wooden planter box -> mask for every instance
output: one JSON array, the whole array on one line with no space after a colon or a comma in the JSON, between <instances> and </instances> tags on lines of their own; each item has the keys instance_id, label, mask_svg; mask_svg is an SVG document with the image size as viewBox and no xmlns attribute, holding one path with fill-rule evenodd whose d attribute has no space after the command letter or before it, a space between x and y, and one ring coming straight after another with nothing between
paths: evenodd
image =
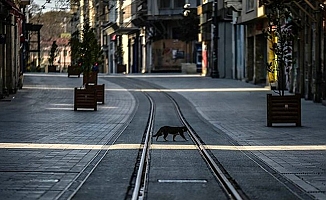
<instances>
[{"instance_id":1,"label":"wooden planter box","mask_svg":"<svg viewBox=\"0 0 326 200\"><path fill-rule=\"evenodd\" d=\"M105 98L105 84L101 84L103 85L86 85L86 88L89 89L96 90L96 101L98 102L102 102L100 103L104 104Z\"/></svg>"},{"instance_id":2,"label":"wooden planter box","mask_svg":"<svg viewBox=\"0 0 326 200\"><path fill-rule=\"evenodd\" d=\"M93 85L97 85L98 79L98 72L95 72L91 71L93 72L83 73L83 85L87 85L91 84Z\"/></svg>"},{"instance_id":3,"label":"wooden planter box","mask_svg":"<svg viewBox=\"0 0 326 200\"><path fill-rule=\"evenodd\" d=\"M301 97L299 94L293 95L282 96L278 96L270 94L267 94L267 127L271 127L273 123L295 123L297 127L298 126L301 126Z\"/></svg>"},{"instance_id":4,"label":"wooden planter box","mask_svg":"<svg viewBox=\"0 0 326 200\"><path fill-rule=\"evenodd\" d=\"M126 64L122 65L123 64L118 64L117 67L117 73L122 73L126 72Z\"/></svg>"},{"instance_id":5,"label":"wooden planter box","mask_svg":"<svg viewBox=\"0 0 326 200\"><path fill-rule=\"evenodd\" d=\"M75 88L74 93L74 108L75 112L78 108L87 108L94 109L94 111L97 111L97 94L96 89L92 88L85 89L83 88Z\"/></svg>"},{"instance_id":6,"label":"wooden planter box","mask_svg":"<svg viewBox=\"0 0 326 200\"><path fill-rule=\"evenodd\" d=\"M70 77L72 75L78 76L79 79L81 72L81 70L79 66L68 66L68 77Z\"/></svg>"},{"instance_id":7,"label":"wooden planter box","mask_svg":"<svg viewBox=\"0 0 326 200\"><path fill-rule=\"evenodd\" d=\"M58 66L54 65L49 65L48 68L48 72L56 72L56 67Z\"/></svg>"}]
</instances>

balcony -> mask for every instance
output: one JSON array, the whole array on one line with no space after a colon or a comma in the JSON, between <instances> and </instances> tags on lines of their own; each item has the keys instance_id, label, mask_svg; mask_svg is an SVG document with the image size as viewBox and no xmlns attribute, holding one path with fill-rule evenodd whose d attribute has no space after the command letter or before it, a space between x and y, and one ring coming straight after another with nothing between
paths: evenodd
<instances>
[{"instance_id":1,"label":"balcony","mask_svg":"<svg viewBox=\"0 0 326 200\"><path fill-rule=\"evenodd\" d=\"M144 26L146 24L147 10L147 2L145 1L133 1L131 5L131 20L134 25L140 27L140 26Z\"/></svg>"}]
</instances>

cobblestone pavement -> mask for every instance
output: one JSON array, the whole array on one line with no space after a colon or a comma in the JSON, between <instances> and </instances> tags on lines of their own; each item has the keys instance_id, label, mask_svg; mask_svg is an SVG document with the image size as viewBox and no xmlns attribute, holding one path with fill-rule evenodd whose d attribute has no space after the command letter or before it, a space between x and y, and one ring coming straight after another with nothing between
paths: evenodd
<instances>
[{"instance_id":1,"label":"cobblestone pavement","mask_svg":"<svg viewBox=\"0 0 326 200\"><path fill-rule=\"evenodd\" d=\"M24 87L14 96L0 101L0 193L1 199L54 199L61 191L65 189L74 178L98 152L102 145L106 144L112 135L120 129L122 125L135 108L136 104L135 100L129 92L110 82L110 78L117 78L122 77L137 78L157 84L182 95L194 104L199 113L216 127L230 136L240 144L237 149L244 151L251 151L258 157L273 168L314 196L318 199L326 199L326 136L326 107L311 101L302 100L302 127L282 126L266 127L266 94L272 91L242 81L195 76L149 74L145 75L108 75L100 74L99 84L106 83L106 103L98 106L98 111L73 111L73 88L81 85L82 78L67 78L66 74L53 74L25 74Z\"/></svg>"},{"instance_id":2,"label":"cobblestone pavement","mask_svg":"<svg viewBox=\"0 0 326 200\"><path fill-rule=\"evenodd\" d=\"M76 177L94 157L98 153L102 146L107 143L110 138L125 122L134 109L135 102L131 94L118 86L99 79L99 84L106 84L106 88L111 88L111 92L106 92L106 103L98 106L98 111L73 111L73 88L82 85L82 78L67 78L67 74L25 74L23 89L18 91L16 95L0 101L0 199L55 199Z\"/></svg>"}]
</instances>

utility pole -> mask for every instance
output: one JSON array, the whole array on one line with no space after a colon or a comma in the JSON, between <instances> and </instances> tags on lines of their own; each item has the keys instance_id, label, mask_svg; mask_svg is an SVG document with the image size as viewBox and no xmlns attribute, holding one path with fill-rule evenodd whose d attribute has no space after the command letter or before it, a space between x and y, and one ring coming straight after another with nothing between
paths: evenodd
<instances>
[{"instance_id":1,"label":"utility pole","mask_svg":"<svg viewBox=\"0 0 326 200\"><path fill-rule=\"evenodd\" d=\"M217 15L218 11L218 7L217 0L214 0L213 5L213 22L214 26L213 37L213 65L211 75L212 78L219 78L218 63L218 39L219 31Z\"/></svg>"}]
</instances>

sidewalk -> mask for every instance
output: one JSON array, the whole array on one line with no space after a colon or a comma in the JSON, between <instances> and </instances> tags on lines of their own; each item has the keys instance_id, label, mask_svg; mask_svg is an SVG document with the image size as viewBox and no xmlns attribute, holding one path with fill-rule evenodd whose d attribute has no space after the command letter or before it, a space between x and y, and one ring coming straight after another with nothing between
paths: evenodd
<instances>
[{"instance_id":1,"label":"sidewalk","mask_svg":"<svg viewBox=\"0 0 326 200\"><path fill-rule=\"evenodd\" d=\"M239 144L244 146L239 149L250 150L257 156L267 164L298 185L317 199L326 199L326 110L325 106L302 99L302 127L288 126L281 125L279 126L267 127L267 123L266 94L273 92L255 85L235 80L223 79L214 79L207 77L163 78L152 78L142 78L143 80L160 85L172 91L178 92L194 104L199 113L211 123L234 139Z\"/></svg>"},{"instance_id":2,"label":"sidewalk","mask_svg":"<svg viewBox=\"0 0 326 200\"><path fill-rule=\"evenodd\" d=\"M67 78L67 74L33 74L25 73L23 90L19 90L12 101L0 101L0 193L1 199L54 199L75 180L76 175L84 170L86 166L109 140L111 136L117 132L135 108L135 101L132 95L120 87L107 81L99 80L99 84L106 84L107 88L113 88L106 96L106 104L98 106L98 111L73 111L73 88L82 86L82 78Z\"/></svg>"}]
</instances>

